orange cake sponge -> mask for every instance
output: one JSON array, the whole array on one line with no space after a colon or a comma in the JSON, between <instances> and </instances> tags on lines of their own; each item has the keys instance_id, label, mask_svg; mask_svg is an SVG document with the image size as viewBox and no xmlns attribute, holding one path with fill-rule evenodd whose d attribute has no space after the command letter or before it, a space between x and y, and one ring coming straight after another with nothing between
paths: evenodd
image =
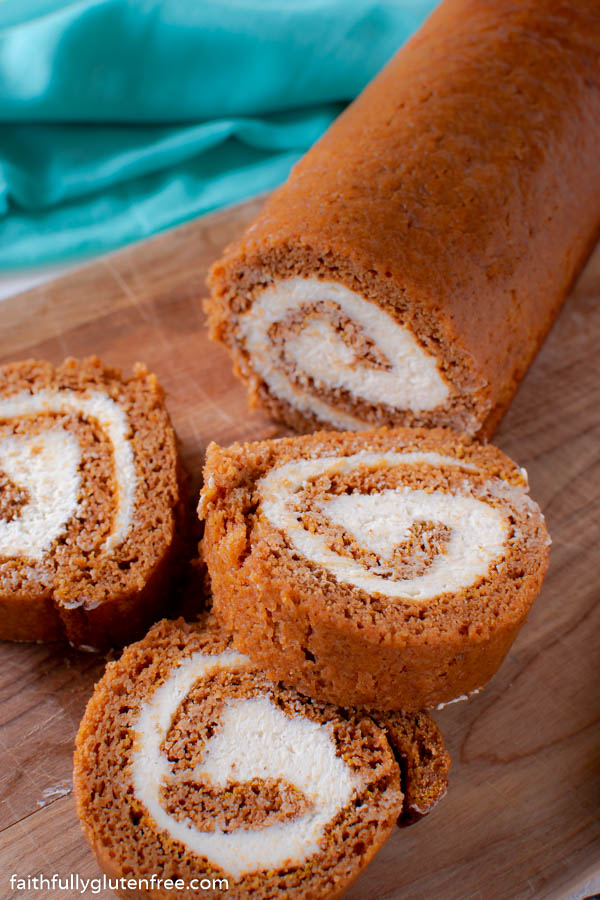
<instances>
[{"instance_id":1,"label":"orange cake sponge","mask_svg":"<svg viewBox=\"0 0 600 900\"><path fill-rule=\"evenodd\" d=\"M382 425L441 426L491 435L553 322L575 276L596 241L600 227L600 92L597 86L600 28L597 0L558 4L555 0L444 0L424 25L294 168L287 182L270 196L262 213L211 269L208 309L212 337L226 345L254 403L261 403L274 417L304 432L320 425L357 430Z\"/></svg>"},{"instance_id":2,"label":"orange cake sponge","mask_svg":"<svg viewBox=\"0 0 600 900\"><path fill-rule=\"evenodd\" d=\"M2 366L0 375L0 639L48 641L66 637L74 646L95 649L126 642L139 634L164 611L168 585L175 574L181 550L184 513L183 478L175 436L165 406L164 395L154 375L138 364L129 380L93 357L82 362L71 359L56 367L46 362L28 361Z\"/></svg>"},{"instance_id":3,"label":"orange cake sponge","mask_svg":"<svg viewBox=\"0 0 600 900\"><path fill-rule=\"evenodd\" d=\"M220 448L213 444L208 449L199 512L205 523L203 551L211 578L214 612L234 637L234 645L268 673L308 695L344 705L420 710L477 691L496 671L517 634L539 590L547 567L549 539L541 511L528 495L526 473L495 448L445 429L403 429L329 433Z\"/></svg>"},{"instance_id":4,"label":"orange cake sponge","mask_svg":"<svg viewBox=\"0 0 600 900\"><path fill-rule=\"evenodd\" d=\"M311 700L267 679L246 657L237 651L212 619L192 624L164 621L154 626L143 640L127 648L118 662L110 663L90 700L76 739L74 786L78 812L84 832L103 870L113 878L137 878L136 889L116 893L125 898L169 898L175 894L150 882L151 875L180 882L177 898L196 898L201 883L203 896L240 900L282 897L298 900L338 897L358 876L390 834L399 816L428 810L445 793L449 759L434 721L427 715L394 714L379 726L376 714L341 709Z\"/></svg>"}]
</instances>

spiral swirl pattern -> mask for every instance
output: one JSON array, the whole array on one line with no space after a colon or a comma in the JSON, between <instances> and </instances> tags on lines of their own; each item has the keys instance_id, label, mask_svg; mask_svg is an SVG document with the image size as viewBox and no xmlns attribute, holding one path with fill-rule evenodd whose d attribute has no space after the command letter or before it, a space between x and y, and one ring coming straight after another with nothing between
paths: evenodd
<instances>
[{"instance_id":1,"label":"spiral swirl pattern","mask_svg":"<svg viewBox=\"0 0 600 900\"><path fill-rule=\"evenodd\" d=\"M447 402L450 390L436 360L417 340L411 331L378 306L341 284L317 279L297 277L281 281L264 289L238 321L238 339L249 355L253 369L263 380L273 395L286 401L294 408L340 428L355 430L362 428L370 419L368 409L377 407L421 413L433 410ZM358 405L364 412L351 412Z\"/></svg>"},{"instance_id":2,"label":"spiral swirl pattern","mask_svg":"<svg viewBox=\"0 0 600 900\"><path fill-rule=\"evenodd\" d=\"M130 427L124 411L112 398L98 391L90 391L85 394L67 389L57 390L43 389L34 393L24 392L0 399L0 422L10 425L11 420L20 423L42 418L49 422L47 430L37 429L30 435L6 434L0 441L0 467L12 482L26 490L29 498L20 511L11 521L0 520L0 557L23 557L40 560L64 531L71 518L83 512L80 502L82 449L75 436L58 423L55 417L72 417L94 422L104 432L111 446L116 487L111 529L104 542L104 552L110 552L123 541L131 526L135 498L136 478L134 456L130 441Z\"/></svg>"},{"instance_id":3,"label":"spiral swirl pattern","mask_svg":"<svg viewBox=\"0 0 600 900\"><path fill-rule=\"evenodd\" d=\"M341 809L349 803L361 784L356 776L337 754L328 725L316 723L298 714L291 718L275 705L267 694L246 698L226 699L220 714L220 725L204 746L201 760L192 771L175 772L165 752L164 744L176 711L199 680L208 678L218 670L239 671L250 666L249 658L230 650L213 656L198 652L183 660L145 703L137 721L132 770L134 790L159 827L197 854L204 857L238 879L249 872L277 869L287 863L297 865L319 851L319 841L326 827ZM187 819L177 819L166 810L161 797L161 788L177 779L229 790L236 785L256 779L273 779L295 787L305 799L307 808L304 814L260 828L238 828L231 830L200 830Z\"/></svg>"},{"instance_id":4,"label":"spiral swirl pattern","mask_svg":"<svg viewBox=\"0 0 600 900\"><path fill-rule=\"evenodd\" d=\"M509 531L506 512L492 504L477 482L477 469L473 464L433 452L360 452L351 455L294 461L276 467L258 483L262 513L306 560L327 570L336 580L367 592L399 599L405 597L424 603L441 594L467 588L501 561ZM417 487L405 482L412 473L443 476L444 471L461 474L459 489ZM386 487L386 478L396 470L407 475L392 487Z\"/></svg>"}]
</instances>

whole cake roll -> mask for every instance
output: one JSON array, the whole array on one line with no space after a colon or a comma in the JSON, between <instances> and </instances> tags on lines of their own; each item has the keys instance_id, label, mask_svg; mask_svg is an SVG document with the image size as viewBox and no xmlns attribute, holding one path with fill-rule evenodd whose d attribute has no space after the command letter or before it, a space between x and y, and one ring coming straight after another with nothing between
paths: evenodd
<instances>
[{"instance_id":1,"label":"whole cake roll","mask_svg":"<svg viewBox=\"0 0 600 900\"><path fill-rule=\"evenodd\" d=\"M600 134L600 93L596 87L600 49L600 11L596 1L557 5L553 0L444 0L426 23L294 169L287 183L272 195L260 216L212 268L207 306L212 337L226 344L254 402L262 403L274 417L301 431L323 424L352 431L372 425L438 425L489 435L503 414L552 323L574 277L593 246L600 227L600 167L596 161Z\"/></svg>"},{"instance_id":2,"label":"whole cake roll","mask_svg":"<svg viewBox=\"0 0 600 900\"><path fill-rule=\"evenodd\" d=\"M74 646L96 650L137 637L164 609L168 594L166 588L174 576L181 550L184 507L182 491L183 479L175 437L164 402L164 395L154 376L138 364L131 379L91 358L81 362L69 359L57 368L46 362L28 361L0 367L0 639L48 641L66 637Z\"/></svg>"},{"instance_id":3,"label":"whole cake roll","mask_svg":"<svg viewBox=\"0 0 600 900\"><path fill-rule=\"evenodd\" d=\"M142 641L127 648L118 662L109 664L91 699L77 735L74 768L75 800L83 829L103 870L112 878L136 878L138 886L129 892L116 888L119 897L184 898L227 896L239 900L282 897L298 900L338 897L353 882L390 834L398 817L404 815L404 799L428 809L445 793L449 760L439 731L428 714L402 714L380 726L376 716L314 702L268 680L246 657L238 653L212 620L191 624L180 621L156 624ZM396 760L397 751L412 765ZM392 749L388 733L399 748Z\"/></svg>"},{"instance_id":4,"label":"whole cake roll","mask_svg":"<svg viewBox=\"0 0 600 900\"><path fill-rule=\"evenodd\" d=\"M541 510L529 497L526 473L494 447L444 429L383 429L359 433L329 433L208 449L199 512L206 524L202 550L210 574L215 614L234 636L234 645L274 677L311 696L344 705L419 710L457 699L481 688L498 669L538 593L547 567L549 540Z\"/></svg>"}]
</instances>

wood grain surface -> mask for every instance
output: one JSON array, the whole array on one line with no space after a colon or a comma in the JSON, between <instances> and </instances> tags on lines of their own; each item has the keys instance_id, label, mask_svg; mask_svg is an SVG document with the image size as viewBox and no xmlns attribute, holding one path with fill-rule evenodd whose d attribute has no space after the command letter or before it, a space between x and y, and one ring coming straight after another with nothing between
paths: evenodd
<instances>
[{"instance_id":1,"label":"wood grain surface","mask_svg":"<svg viewBox=\"0 0 600 900\"><path fill-rule=\"evenodd\" d=\"M600 251L595 252L497 434L495 442L529 471L532 495L544 509L553 541L549 575L528 621L503 666L486 690L468 703L455 704L436 714L454 759L449 794L428 819L395 834L349 893L348 900L496 900L565 898L580 884L600 873L600 377ZM127 369L139 359L156 372L167 392L169 409L197 490L206 444L276 435L277 429L262 414L247 412L244 388L233 378L225 352L207 340L200 300L208 265L255 213L261 202L256 199L125 250L0 305L0 361L35 357L53 360L94 353ZM60 647L6 643L0 646L0 898L72 898L64 891L10 891L9 874L98 876L99 871L79 829L72 800L71 773L73 740L84 706L106 660Z\"/></svg>"}]
</instances>

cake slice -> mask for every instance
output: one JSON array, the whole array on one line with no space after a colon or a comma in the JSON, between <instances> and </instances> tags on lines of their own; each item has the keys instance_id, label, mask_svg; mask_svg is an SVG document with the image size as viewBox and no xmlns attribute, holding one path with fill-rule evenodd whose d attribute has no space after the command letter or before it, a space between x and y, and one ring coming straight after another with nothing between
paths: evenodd
<instances>
[{"instance_id":1,"label":"cake slice","mask_svg":"<svg viewBox=\"0 0 600 900\"><path fill-rule=\"evenodd\" d=\"M0 367L0 638L15 640L48 641L66 637L74 646L97 650L135 638L163 612L181 548L184 507L182 492L183 477L175 437L165 405L163 392L154 376L139 364L130 378L92 358L79 362L70 358L56 368L47 362L27 361Z\"/></svg>"},{"instance_id":2,"label":"cake slice","mask_svg":"<svg viewBox=\"0 0 600 900\"><path fill-rule=\"evenodd\" d=\"M208 449L199 511L205 522L203 553L211 579L214 612L234 637L234 645L274 677L313 697L344 705L417 710L432 707L480 689L496 671L517 634L542 583L548 562L548 535L540 508L529 498L526 473L494 447L444 429L385 429L356 433L328 433L221 448L213 444Z\"/></svg>"},{"instance_id":3,"label":"cake slice","mask_svg":"<svg viewBox=\"0 0 600 900\"><path fill-rule=\"evenodd\" d=\"M133 892L114 886L119 897L167 898L175 895L183 900L201 895L242 900L281 897L297 900L339 897L363 870L405 813L403 797L428 796L429 807L445 793L449 760L439 731L427 714L400 716L395 725L399 750L414 759L414 744L427 745L428 764L401 768L385 727L378 725L376 715L313 701L271 681L237 650L212 619L193 624L164 621L154 626L143 640L127 648L118 662L110 663L89 702L77 736L74 769L74 788L80 823L101 867L113 879L136 878L138 886ZM432 759L437 761L435 788L431 785Z\"/></svg>"}]
</instances>

